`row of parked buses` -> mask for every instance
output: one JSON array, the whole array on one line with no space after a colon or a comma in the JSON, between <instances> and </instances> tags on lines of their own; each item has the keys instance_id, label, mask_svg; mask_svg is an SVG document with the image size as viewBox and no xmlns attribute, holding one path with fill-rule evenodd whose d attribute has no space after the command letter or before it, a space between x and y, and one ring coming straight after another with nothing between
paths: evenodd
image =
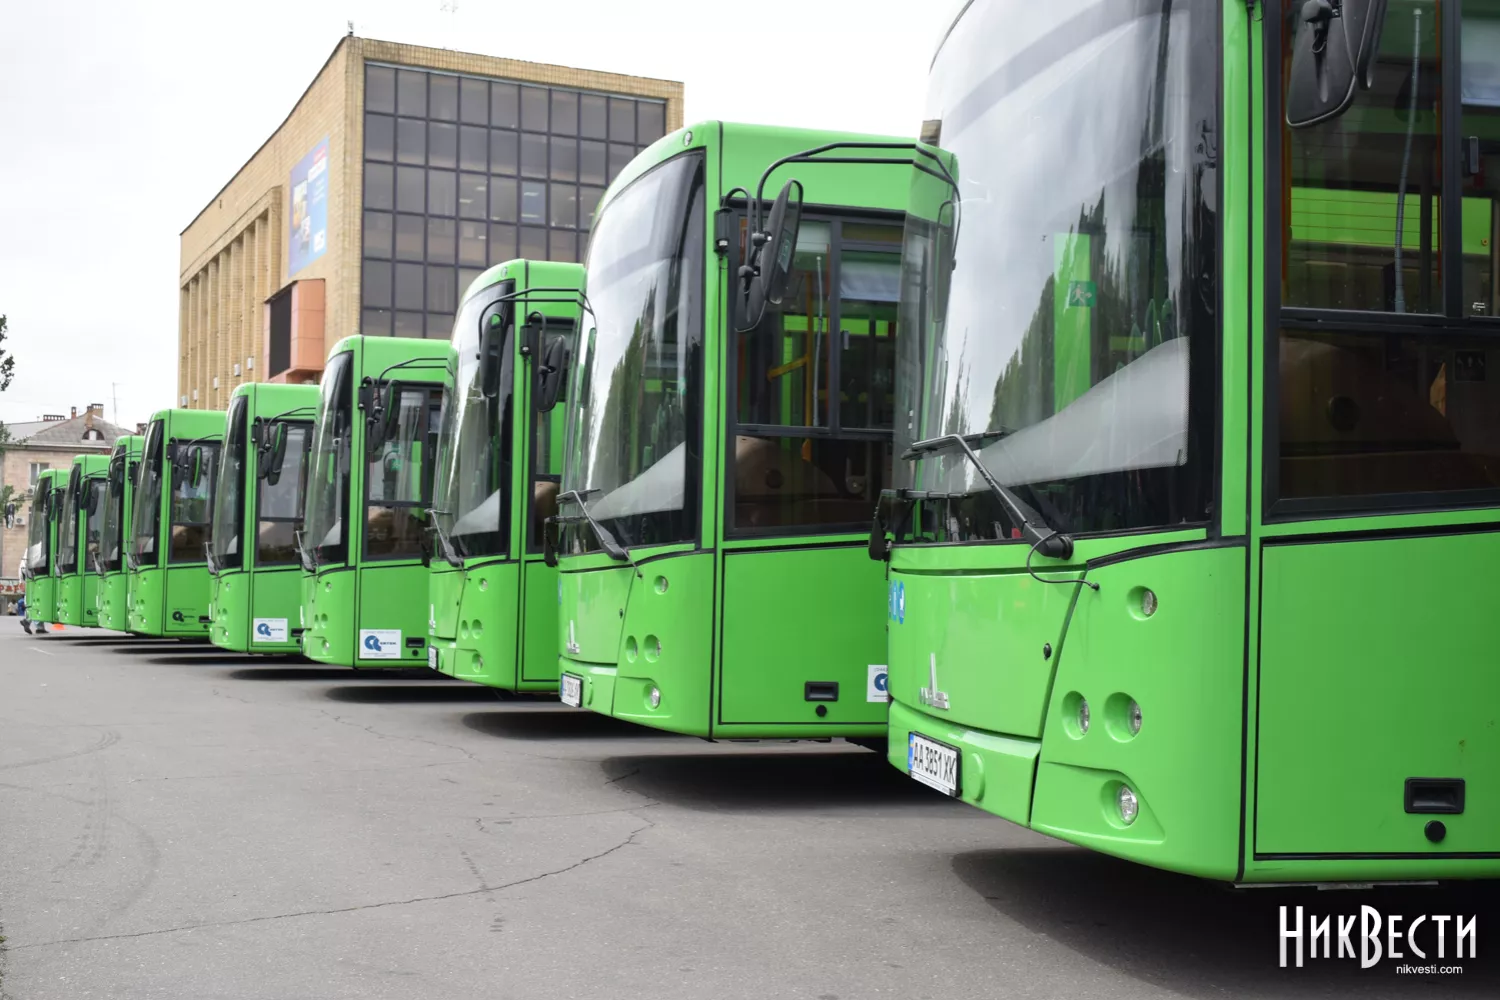
<instances>
[{"instance_id":1,"label":"row of parked buses","mask_svg":"<svg viewBox=\"0 0 1500 1000\"><path fill-rule=\"evenodd\" d=\"M32 541L31 615L368 669L419 666L509 691L556 692L567 705L706 739L845 739L878 748L911 777L1020 825L1150 865L1243 884L1467 878L1500 875L1500 674L1494 668L1490 571L1500 559L1500 392L1484 373L1500 342L1495 276L1500 272L1500 68L1497 3L1345 0L1336 19L1318 4L1104 3L1065 17L1055 7L972 0L938 49L922 142L706 122L663 137L628 166L601 200L584 266L515 260L489 269L465 292L450 343L353 336L334 345L319 387L241 385L225 413L165 410L110 458L43 477ZM98 534L93 566L78 547Z\"/></svg>"}]
</instances>

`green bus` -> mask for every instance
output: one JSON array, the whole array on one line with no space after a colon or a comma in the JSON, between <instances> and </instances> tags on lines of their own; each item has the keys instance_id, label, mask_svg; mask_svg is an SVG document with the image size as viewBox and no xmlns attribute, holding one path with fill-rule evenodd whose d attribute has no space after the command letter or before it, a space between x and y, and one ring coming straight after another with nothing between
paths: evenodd
<instances>
[{"instance_id":1,"label":"green bus","mask_svg":"<svg viewBox=\"0 0 1500 1000\"><path fill-rule=\"evenodd\" d=\"M136 469L140 460L144 436L130 435L117 439L110 457L103 499L103 516L99 551L95 568L99 577L96 600L97 623L99 627L120 631L127 630L128 573L125 568L125 554L128 548L132 506L131 497Z\"/></svg>"},{"instance_id":2,"label":"green bus","mask_svg":"<svg viewBox=\"0 0 1500 1000\"><path fill-rule=\"evenodd\" d=\"M568 431L558 525L562 701L626 720L708 739L846 738L877 741L885 735L883 575L864 553L869 521L890 468L897 290L909 166L804 163L766 170L796 152L831 143L889 144L880 137L706 121L667 135L637 156L603 196L585 261L587 301L570 375ZM758 211L750 216L766 180L801 188L801 237L768 250ZM756 271L780 273L782 288L765 288ZM788 203L785 188L769 228Z\"/></svg>"},{"instance_id":3,"label":"green bus","mask_svg":"<svg viewBox=\"0 0 1500 1000\"><path fill-rule=\"evenodd\" d=\"M293 654L301 650L293 629L299 621L302 597L301 569L295 536L300 527L301 479L319 392L316 386L248 383L234 389L226 414L223 446L213 490L208 570L210 575L210 640L218 647L237 652Z\"/></svg>"},{"instance_id":4,"label":"green bus","mask_svg":"<svg viewBox=\"0 0 1500 1000\"><path fill-rule=\"evenodd\" d=\"M1459 879L1500 875L1500 674L1493 669L1487 575L1500 551L1500 382L1486 379L1500 341L1494 282L1500 270L1500 3L1345 0L1337 20L1322 5L1104 1L1062 10L1001 0L974 0L957 16L933 60L923 138L954 182L914 173L904 242L894 484L870 537L872 558L888 561L889 761L916 779L1026 828L1147 865L1243 884Z\"/></svg>"},{"instance_id":5,"label":"green bus","mask_svg":"<svg viewBox=\"0 0 1500 1000\"><path fill-rule=\"evenodd\" d=\"M437 447L437 467L433 496L428 635L429 666L448 675L511 691L556 691L558 686L557 569L545 562L542 543L545 520L556 514L566 410L557 405L566 377L566 358L579 318L583 269L575 264L514 260L488 269L471 283L455 321Z\"/></svg>"},{"instance_id":6,"label":"green bus","mask_svg":"<svg viewBox=\"0 0 1500 1000\"><path fill-rule=\"evenodd\" d=\"M426 666L428 629L426 543L440 405L446 379L448 344L438 341L358 335L342 339L332 348L321 380L304 492L303 526L297 543L302 567L301 646L304 656L319 662L362 668Z\"/></svg>"},{"instance_id":7,"label":"green bus","mask_svg":"<svg viewBox=\"0 0 1500 1000\"><path fill-rule=\"evenodd\" d=\"M26 616L31 622L52 623L57 621L57 579L53 571L56 558L57 530L61 517L62 499L69 469L48 469L40 472L33 491L28 523L28 545L25 565L26 569L25 596L27 611Z\"/></svg>"},{"instance_id":8,"label":"green bus","mask_svg":"<svg viewBox=\"0 0 1500 1000\"><path fill-rule=\"evenodd\" d=\"M211 490L219 446L224 430L224 411L169 409L154 413L145 434L132 492L131 533L127 550L127 630L136 634L180 638L200 638L208 635L208 578L206 553L211 511Z\"/></svg>"},{"instance_id":9,"label":"green bus","mask_svg":"<svg viewBox=\"0 0 1500 1000\"><path fill-rule=\"evenodd\" d=\"M100 542L100 527L103 515L102 494L110 459L107 455L79 455L74 458L65 489L58 530L57 555L54 565L57 599L56 622L66 626L97 626L97 596L98 578L94 565Z\"/></svg>"}]
</instances>

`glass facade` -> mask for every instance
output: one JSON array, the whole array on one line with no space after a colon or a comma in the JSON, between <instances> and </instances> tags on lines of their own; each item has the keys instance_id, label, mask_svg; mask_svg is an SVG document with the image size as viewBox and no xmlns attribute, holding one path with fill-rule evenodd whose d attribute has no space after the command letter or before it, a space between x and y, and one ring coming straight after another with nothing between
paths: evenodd
<instances>
[{"instance_id":1,"label":"glass facade","mask_svg":"<svg viewBox=\"0 0 1500 1000\"><path fill-rule=\"evenodd\" d=\"M665 133L665 102L368 63L365 87L361 333L448 339L460 296L469 283L488 266L518 257L576 262L584 257L594 210L607 185L638 152Z\"/></svg>"}]
</instances>

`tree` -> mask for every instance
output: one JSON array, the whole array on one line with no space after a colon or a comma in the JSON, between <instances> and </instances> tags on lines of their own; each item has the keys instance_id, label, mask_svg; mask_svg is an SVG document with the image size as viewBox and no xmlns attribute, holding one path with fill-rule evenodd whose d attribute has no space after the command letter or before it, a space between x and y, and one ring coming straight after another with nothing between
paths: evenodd
<instances>
[{"instance_id":1,"label":"tree","mask_svg":"<svg viewBox=\"0 0 1500 1000\"><path fill-rule=\"evenodd\" d=\"M0 314L0 391L7 389L11 383L14 373L14 356L2 346L6 338L7 319L5 315Z\"/></svg>"}]
</instances>

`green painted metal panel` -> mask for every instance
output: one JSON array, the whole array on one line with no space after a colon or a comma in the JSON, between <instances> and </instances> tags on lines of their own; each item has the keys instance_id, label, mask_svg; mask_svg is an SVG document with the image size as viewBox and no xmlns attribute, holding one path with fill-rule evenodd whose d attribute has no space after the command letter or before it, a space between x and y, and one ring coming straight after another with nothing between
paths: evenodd
<instances>
[{"instance_id":1,"label":"green painted metal panel","mask_svg":"<svg viewBox=\"0 0 1500 1000\"><path fill-rule=\"evenodd\" d=\"M607 576L620 579L629 587L624 614L618 620L618 665L612 687L612 703L593 702L592 708L649 726L702 736L713 735L713 679L705 665L712 662L714 581L717 566L712 553L694 553L658 559L640 568L640 575L628 568L616 573L562 574L565 588L570 578ZM660 692L660 704L654 708L649 697L653 687ZM603 613L608 604L598 603L593 606ZM561 669L573 669L566 656Z\"/></svg>"},{"instance_id":2,"label":"green painted metal panel","mask_svg":"<svg viewBox=\"0 0 1500 1000\"><path fill-rule=\"evenodd\" d=\"M1258 763L1255 849L1262 853L1377 853L1476 852L1500 850L1500 796L1493 793L1500 770L1500 671L1494 670L1493 632L1476 626L1493 618L1491 594L1479 585L1500 557L1500 533L1266 546L1262 553L1262 587ZM1406 814L1403 793L1408 778L1464 779L1468 791L1462 815ZM1424 826L1432 818L1444 821L1448 835L1438 846L1425 839Z\"/></svg>"},{"instance_id":3,"label":"green painted metal panel","mask_svg":"<svg viewBox=\"0 0 1500 1000\"><path fill-rule=\"evenodd\" d=\"M448 574L462 581L461 596L454 604L458 618L451 673L457 677L509 690L519 690L517 671L517 648L520 630L520 566L514 562L495 562L488 565L478 566L461 574Z\"/></svg>"},{"instance_id":4,"label":"green painted metal panel","mask_svg":"<svg viewBox=\"0 0 1500 1000\"><path fill-rule=\"evenodd\" d=\"M886 660L882 611L883 567L871 561L864 547L822 547L776 552L727 552L723 553L722 646L720 661L720 717L724 723L796 723L808 726L866 724L883 730L887 706L883 691L873 703L868 697L872 665L883 668ZM838 686L836 701L807 701L807 684Z\"/></svg>"},{"instance_id":5,"label":"green painted metal panel","mask_svg":"<svg viewBox=\"0 0 1500 1000\"><path fill-rule=\"evenodd\" d=\"M1240 699L1243 677L1245 548L1236 546L1171 552L1122 561L1088 573L1100 590L1078 589L1063 641L1055 653L1056 675L1050 695L1031 821L1035 829L1133 860L1214 878L1233 878L1238 860L1240 769ZM1120 819L1116 796L1121 783L1132 789L1141 813L1128 827ZM1131 732L1131 703L1140 707L1140 731ZM1087 731L1079 727L1080 703L1089 705ZM1146 591L1154 595L1154 610L1147 616Z\"/></svg>"},{"instance_id":6,"label":"green painted metal panel","mask_svg":"<svg viewBox=\"0 0 1500 1000\"><path fill-rule=\"evenodd\" d=\"M893 559L888 614L890 690L894 700L922 709L922 690L931 690L935 674L939 690L947 695L948 709L934 714L953 723L1000 734L1038 739L1055 662L1043 649L1060 645L1073 588L1046 584L1018 571L977 574L912 574Z\"/></svg>"},{"instance_id":7,"label":"green painted metal panel","mask_svg":"<svg viewBox=\"0 0 1500 1000\"><path fill-rule=\"evenodd\" d=\"M523 626L519 640L520 682L526 689L536 685L539 689L557 690L560 656L558 640L559 598L559 575L556 568L547 567L541 559L527 559L523 565L524 581L521 616Z\"/></svg>"}]
</instances>

